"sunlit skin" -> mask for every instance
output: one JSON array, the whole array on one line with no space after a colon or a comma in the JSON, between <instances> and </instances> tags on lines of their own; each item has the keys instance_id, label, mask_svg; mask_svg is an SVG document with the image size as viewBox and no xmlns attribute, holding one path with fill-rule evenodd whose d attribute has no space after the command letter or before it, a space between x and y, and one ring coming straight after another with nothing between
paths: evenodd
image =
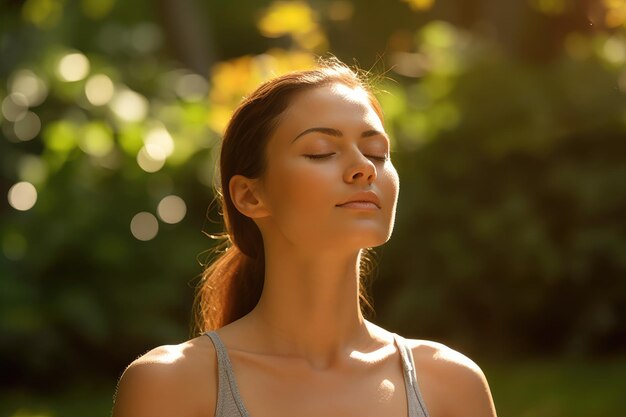
<instances>
[{"instance_id":1,"label":"sunlit skin","mask_svg":"<svg viewBox=\"0 0 626 417\"><path fill-rule=\"evenodd\" d=\"M251 417L312 416L406 417L407 413L406 394L399 355L389 332L363 318L358 299L358 268L360 250L381 245L388 240L392 232L399 189L398 175L390 159L390 143L381 120L371 105L366 92L335 83L299 93L289 104L267 145L267 171L258 179L235 176L230 183L231 196L238 210L255 221L262 233L266 259L265 285L259 303L248 315L218 330L230 356L243 401ZM209 339L203 336L175 346L165 346L152 350L129 366L120 382L114 417L172 416L214 416L217 387L215 351ZM422 340L409 340L416 362L418 382L431 417L462 416L483 417L496 416L489 388L481 369L465 356L441 344ZM351 206L340 206L358 192L374 192L380 205L356 203Z\"/></svg>"}]
</instances>

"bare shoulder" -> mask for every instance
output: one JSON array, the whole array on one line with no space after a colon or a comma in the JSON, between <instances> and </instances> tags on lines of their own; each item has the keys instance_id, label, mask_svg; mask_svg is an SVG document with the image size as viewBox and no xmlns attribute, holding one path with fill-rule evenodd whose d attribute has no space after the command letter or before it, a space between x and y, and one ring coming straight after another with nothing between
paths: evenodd
<instances>
[{"instance_id":1,"label":"bare shoulder","mask_svg":"<svg viewBox=\"0 0 626 417\"><path fill-rule=\"evenodd\" d=\"M118 383L112 417L127 417L192 416L202 415L212 416L215 408L217 384L215 351L209 337L201 336L177 345L164 345L151 350L133 361L124 371Z\"/></svg>"},{"instance_id":2,"label":"bare shoulder","mask_svg":"<svg viewBox=\"0 0 626 417\"><path fill-rule=\"evenodd\" d=\"M472 360L463 354L443 344L430 341L409 339L408 342L414 357L418 382L431 417L461 417L491 417L496 416L495 406L487 380L481 368Z\"/></svg>"}]
</instances>

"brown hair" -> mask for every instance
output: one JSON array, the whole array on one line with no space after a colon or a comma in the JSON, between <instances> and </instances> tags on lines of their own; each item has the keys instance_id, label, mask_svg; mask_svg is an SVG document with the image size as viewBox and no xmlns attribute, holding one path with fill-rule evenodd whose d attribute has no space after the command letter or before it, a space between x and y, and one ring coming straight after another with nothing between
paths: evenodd
<instances>
[{"instance_id":1,"label":"brown hair","mask_svg":"<svg viewBox=\"0 0 626 417\"><path fill-rule=\"evenodd\" d=\"M353 88L362 88L368 92L372 105L382 121L382 112L379 104L361 74L333 58L322 61L316 69L293 72L267 81L242 101L233 114L224 134L220 156L220 185L216 190L216 195L225 224L225 232L211 237L225 240L213 249L214 259L204 271L197 291L194 306L196 331L202 332L217 329L238 319L251 311L257 304L263 288L265 268L264 250L262 236L253 220L239 212L232 202L229 190L229 182L234 175L238 174L251 178L260 178L266 169L265 149L268 140L291 99L296 93L337 82ZM371 310L371 305L366 295L364 282L373 267L370 249L366 249L360 255L360 298Z\"/></svg>"}]
</instances>

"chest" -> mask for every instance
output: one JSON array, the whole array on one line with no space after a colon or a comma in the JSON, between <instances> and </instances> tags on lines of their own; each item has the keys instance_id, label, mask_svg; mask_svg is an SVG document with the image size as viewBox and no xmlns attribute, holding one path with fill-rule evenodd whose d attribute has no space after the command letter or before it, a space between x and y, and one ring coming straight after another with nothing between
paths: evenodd
<instances>
[{"instance_id":1,"label":"chest","mask_svg":"<svg viewBox=\"0 0 626 417\"><path fill-rule=\"evenodd\" d=\"M233 358L233 369L239 396L250 417L307 417L311 416L340 417L404 417L408 417L407 396L402 368L400 362L391 360L350 370L320 371L313 371L300 366L263 362L242 356Z\"/></svg>"}]
</instances>

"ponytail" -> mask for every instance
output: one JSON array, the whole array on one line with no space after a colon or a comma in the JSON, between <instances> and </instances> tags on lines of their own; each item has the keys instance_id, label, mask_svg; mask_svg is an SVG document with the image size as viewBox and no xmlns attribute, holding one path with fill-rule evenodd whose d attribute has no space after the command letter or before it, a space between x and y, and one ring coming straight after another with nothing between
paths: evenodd
<instances>
[{"instance_id":1,"label":"ponytail","mask_svg":"<svg viewBox=\"0 0 626 417\"><path fill-rule=\"evenodd\" d=\"M263 288L265 260L262 256L256 259L252 258L245 254L228 240L212 249L215 259L207 266L202 275L201 282L197 289L194 305L195 317L195 332L203 332L217 329L242 317L255 307L260 297Z\"/></svg>"}]
</instances>

